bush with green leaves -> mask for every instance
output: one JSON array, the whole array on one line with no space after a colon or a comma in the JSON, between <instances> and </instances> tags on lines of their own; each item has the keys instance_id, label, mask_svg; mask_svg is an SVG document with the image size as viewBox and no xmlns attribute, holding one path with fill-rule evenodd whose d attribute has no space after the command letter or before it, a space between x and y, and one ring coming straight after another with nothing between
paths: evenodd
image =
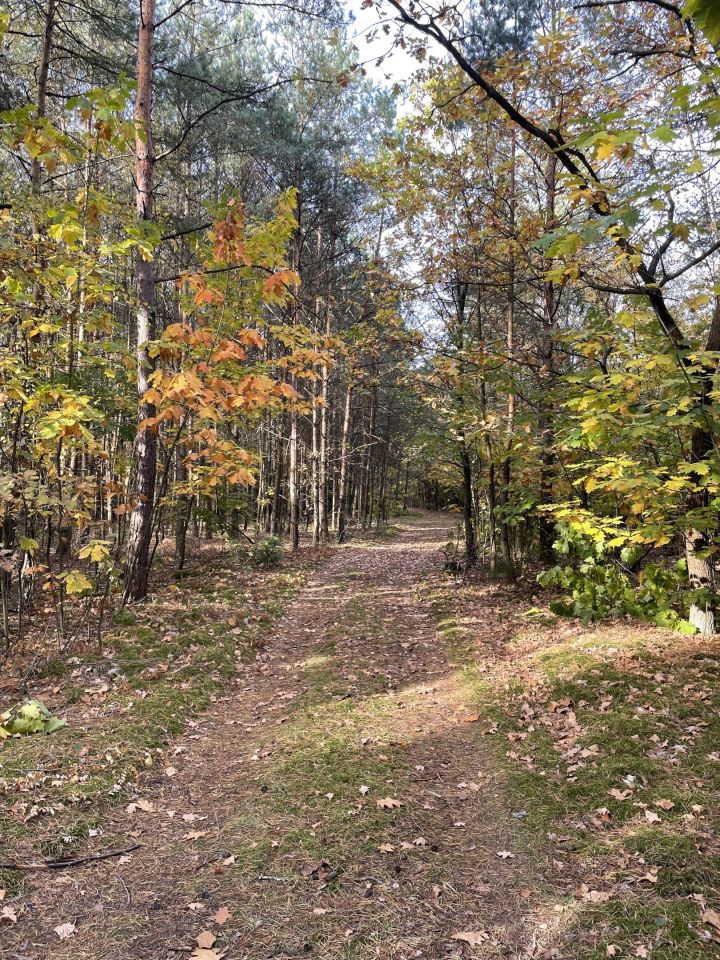
<instances>
[{"instance_id":1,"label":"bush with green leaves","mask_svg":"<svg viewBox=\"0 0 720 960\"><path fill-rule=\"evenodd\" d=\"M586 623L612 616L628 615L686 633L695 633L694 629L683 616L687 609L689 595L685 561L681 560L669 566L647 562L636 574L633 567L638 559L637 547L627 546L618 551L602 543L579 536L564 524L559 524L555 548L558 553L566 556L569 562L542 572L537 579L542 586L560 589L565 596L550 603L550 609L558 615L576 617Z\"/></svg>"},{"instance_id":2,"label":"bush with green leaves","mask_svg":"<svg viewBox=\"0 0 720 960\"><path fill-rule=\"evenodd\" d=\"M278 565L282 556L283 549L281 540L276 536L271 536L255 542L250 548L248 554L249 560L254 566L267 568L274 567Z\"/></svg>"}]
</instances>

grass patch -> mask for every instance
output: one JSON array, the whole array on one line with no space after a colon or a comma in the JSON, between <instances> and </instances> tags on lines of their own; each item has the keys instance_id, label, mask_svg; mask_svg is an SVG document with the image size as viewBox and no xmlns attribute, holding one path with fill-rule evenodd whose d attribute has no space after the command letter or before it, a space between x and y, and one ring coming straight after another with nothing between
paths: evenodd
<instances>
[{"instance_id":1,"label":"grass patch","mask_svg":"<svg viewBox=\"0 0 720 960\"><path fill-rule=\"evenodd\" d=\"M208 707L212 696L223 689L236 671L236 663L252 659L254 648L302 581L298 573L280 570L264 573L224 569L217 575L228 579L204 595L201 614L196 602L197 584L192 576L166 588L170 594L134 614L115 616L102 653L89 650L63 661L51 661L43 676L46 681L64 677L69 681L47 690L32 690L30 696L44 696L53 713L67 716L69 726L49 737L14 738L5 742L0 753L0 832L3 858L12 859L40 852L46 856L66 856L82 846L104 803L126 801L129 789L142 770L164 764L164 751L170 741L185 729L188 721ZM0 885L17 892L18 874L0 871Z\"/></svg>"},{"instance_id":2,"label":"grass patch","mask_svg":"<svg viewBox=\"0 0 720 960\"><path fill-rule=\"evenodd\" d=\"M700 920L702 902L717 910L720 905L720 855L716 800L720 790L720 649L714 642L685 638L633 623L564 630L537 615L531 628L518 600L496 611L497 598L474 586L451 590L442 586L425 595L434 608L438 630L457 665L463 668L485 722L497 725L493 741L497 762L505 770L508 801L514 809L527 811L520 828L526 843L537 850L553 843L552 856L563 862L574 881L575 911L568 942L573 944L573 960L599 960L612 942L623 956L634 956L638 947L648 948L654 960L707 957L710 928ZM502 640L484 658L483 636L489 626ZM581 884L611 895L605 903L589 903ZM566 875L559 890L568 891Z\"/></svg>"}]
</instances>

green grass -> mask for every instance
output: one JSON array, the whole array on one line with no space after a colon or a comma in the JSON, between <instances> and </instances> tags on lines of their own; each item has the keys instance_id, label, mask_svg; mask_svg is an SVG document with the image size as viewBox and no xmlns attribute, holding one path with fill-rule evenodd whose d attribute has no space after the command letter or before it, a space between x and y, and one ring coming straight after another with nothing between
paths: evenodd
<instances>
[{"instance_id":1,"label":"green grass","mask_svg":"<svg viewBox=\"0 0 720 960\"><path fill-rule=\"evenodd\" d=\"M176 606L169 622L182 628L176 633L166 633L167 622L145 625L127 610L113 617L113 631L106 637L103 655L89 650L79 658L81 666L103 679L111 666L120 670L123 680L109 689L100 716L84 720L82 704L89 682L60 683L64 702L52 705L56 714L74 706L68 727L49 737L14 738L4 742L0 754L0 777L9 785L0 813L3 858L13 859L15 850L39 850L43 855L56 857L72 853L85 840L105 802L126 802L130 787L142 770L163 764L163 753L169 742L186 728L187 722L208 707L212 695L223 689L236 671L236 663L251 660L255 646L298 587L300 575L281 571L251 575L231 570L236 585L213 590L215 604L226 604L214 610L215 620L198 616L195 596L198 584L188 576L173 595ZM42 815L24 821L9 809L16 801L31 801L33 787L56 808L53 818ZM67 677L69 666L62 661L50 661L43 674L51 679ZM18 890L19 874L0 871L0 885L12 892ZM226 617L239 614L240 634L233 632Z\"/></svg>"},{"instance_id":2,"label":"green grass","mask_svg":"<svg viewBox=\"0 0 720 960\"><path fill-rule=\"evenodd\" d=\"M601 960L611 942L621 950L621 956L633 956L637 947L653 943L652 960L694 960L708 956L707 927L703 930L698 903L689 898L702 895L715 910L720 906L720 849L717 839L717 797L720 793L720 763L716 759L720 737L720 656L717 650L694 650L691 641L675 638L658 645L658 635L636 624L596 629L554 644L552 624L537 623L537 631L547 629L548 645L524 660L530 687L502 663L489 673L477 672L483 650L464 614L455 613L453 594L441 588L430 596L441 636L473 688L474 699L487 721L499 725L493 741L497 763L504 770L508 805L528 811L519 828L526 846L542 853L548 834L565 838L556 856L571 855L578 876L586 876L591 887L613 891L612 899L598 905L576 898L568 941L573 944L573 960ZM579 751L593 749L576 770L562 755L563 746L549 721L553 715L547 706L568 701L581 728L576 745ZM509 629L520 627L509 639L512 652L522 657L523 634L528 630L518 610ZM659 868L655 885L636 881L652 867ZM535 711L531 724L521 722L525 702ZM633 791L623 800L609 795L610 790L626 790L628 781ZM645 818L645 808L661 816L661 822L650 825ZM670 811L656 807L657 799L675 804ZM521 758L531 757L531 769ZM511 741L520 732L527 738Z\"/></svg>"}]
</instances>

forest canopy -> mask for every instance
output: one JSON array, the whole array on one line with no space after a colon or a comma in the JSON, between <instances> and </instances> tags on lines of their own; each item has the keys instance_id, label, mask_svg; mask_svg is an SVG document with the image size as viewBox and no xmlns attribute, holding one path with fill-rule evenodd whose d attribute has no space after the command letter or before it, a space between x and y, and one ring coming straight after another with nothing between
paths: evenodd
<instances>
[{"instance_id":1,"label":"forest canopy","mask_svg":"<svg viewBox=\"0 0 720 960\"><path fill-rule=\"evenodd\" d=\"M416 503L462 512L458 560L467 569L479 562L511 580L528 564L543 563L542 581L564 596L555 606L586 620L624 612L688 630L714 633L719 471L717 369L720 347L717 214L718 32L714 4L638 0L571 4L512 0L452 6L365 0L354 14L333 3L73 3L9 3L4 14L0 71L2 270L2 628L7 646L20 637L42 591L64 636L67 599L98 623L107 605L146 597L153 562L172 540L182 570L188 534L284 536L295 549L305 529L319 545L386 521L394 510Z\"/></svg>"}]
</instances>

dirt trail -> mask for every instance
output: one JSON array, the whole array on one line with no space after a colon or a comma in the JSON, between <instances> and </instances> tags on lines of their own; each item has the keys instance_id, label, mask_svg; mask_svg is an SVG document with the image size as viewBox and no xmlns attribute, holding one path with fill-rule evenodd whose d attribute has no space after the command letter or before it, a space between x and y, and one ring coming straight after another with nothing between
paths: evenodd
<instances>
[{"instance_id":1,"label":"dirt trail","mask_svg":"<svg viewBox=\"0 0 720 960\"><path fill-rule=\"evenodd\" d=\"M405 522L397 537L352 544L338 551L316 572L276 625L253 664L240 664L232 689L170 749L169 770L149 771L137 789L138 808L109 808L94 849L141 844L129 860L109 861L38 879L29 888L21 924L2 934L12 941L5 956L147 960L190 957L201 930L217 936L213 950L229 959L309 955L322 958L534 957L538 915L531 916L527 890L539 880L531 855L520 849L480 722L472 721L473 687L436 635L431 608L417 596L425 578L439 568L448 518L425 514ZM77 932L61 942L52 928L69 921ZM222 925L212 918L224 906L231 915Z\"/></svg>"}]
</instances>

